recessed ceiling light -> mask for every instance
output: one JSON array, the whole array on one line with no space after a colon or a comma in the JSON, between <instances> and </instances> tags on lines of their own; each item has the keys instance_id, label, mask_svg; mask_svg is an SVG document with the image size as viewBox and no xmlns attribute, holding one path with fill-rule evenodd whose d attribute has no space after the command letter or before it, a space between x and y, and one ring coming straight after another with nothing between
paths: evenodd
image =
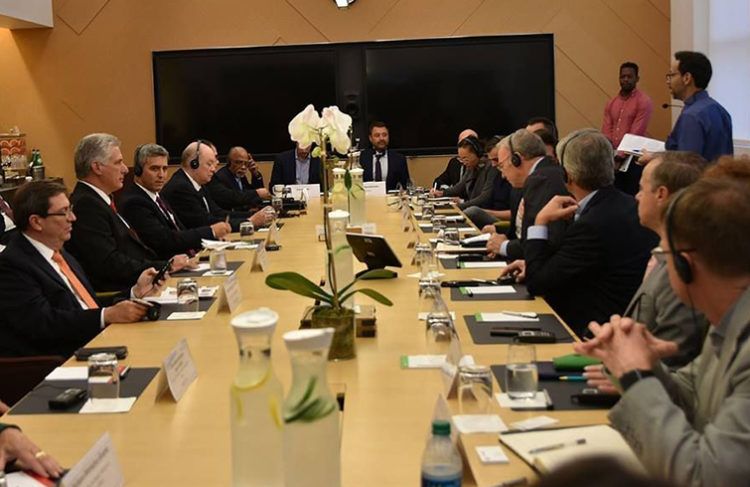
<instances>
[{"instance_id":1,"label":"recessed ceiling light","mask_svg":"<svg viewBox=\"0 0 750 487\"><path fill-rule=\"evenodd\" d=\"M336 5L339 9L345 9L347 8L357 0L334 0L334 1Z\"/></svg>"}]
</instances>

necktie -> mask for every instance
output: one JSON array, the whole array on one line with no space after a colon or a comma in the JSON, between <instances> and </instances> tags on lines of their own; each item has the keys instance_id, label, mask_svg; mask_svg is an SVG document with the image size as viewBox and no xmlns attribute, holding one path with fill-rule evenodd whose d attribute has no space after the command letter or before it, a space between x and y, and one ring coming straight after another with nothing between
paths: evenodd
<instances>
[{"instance_id":1,"label":"necktie","mask_svg":"<svg viewBox=\"0 0 750 487\"><path fill-rule=\"evenodd\" d=\"M523 220L525 209L524 199L521 197L517 211L515 223L515 232L518 239L522 239L523 224Z\"/></svg>"},{"instance_id":2,"label":"necktie","mask_svg":"<svg viewBox=\"0 0 750 487\"><path fill-rule=\"evenodd\" d=\"M235 178L236 181L238 186L241 191L244 190L242 180L239 178Z\"/></svg>"},{"instance_id":3,"label":"necktie","mask_svg":"<svg viewBox=\"0 0 750 487\"><path fill-rule=\"evenodd\" d=\"M98 309L99 307L94 299L83 285L67 263L61 253L55 251L51 259L58 264L62 273L68 280L71 286L80 299L87 305L89 309Z\"/></svg>"},{"instance_id":4,"label":"necktie","mask_svg":"<svg viewBox=\"0 0 750 487\"><path fill-rule=\"evenodd\" d=\"M157 193L156 198L156 202L159 207L164 214L170 222L174 229L179 230L173 215L164 201L160 197Z\"/></svg>"},{"instance_id":5,"label":"necktie","mask_svg":"<svg viewBox=\"0 0 750 487\"><path fill-rule=\"evenodd\" d=\"M382 158L384 154L380 152L376 152L375 155L375 171L374 180L378 182L383 180L382 179L382 173L381 158Z\"/></svg>"},{"instance_id":6,"label":"necktie","mask_svg":"<svg viewBox=\"0 0 750 487\"><path fill-rule=\"evenodd\" d=\"M6 215L12 220L14 220L13 211L5 200L0 195L0 212L4 213Z\"/></svg>"}]
</instances>

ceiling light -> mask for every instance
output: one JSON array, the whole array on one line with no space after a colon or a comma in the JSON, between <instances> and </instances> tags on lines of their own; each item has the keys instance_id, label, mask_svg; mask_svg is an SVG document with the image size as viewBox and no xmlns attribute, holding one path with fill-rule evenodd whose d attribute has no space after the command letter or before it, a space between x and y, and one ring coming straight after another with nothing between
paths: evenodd
<instances>
[{"instance_id":1,"label":"ceiling light","mask_svg":"<svg viewBox=\"0 0 750 487\"><path fill-rule=\"evenodd\" d=\"M347 8L357 0L334 0L334 2L339 9L345 9Z\"/></svg>"}]
</instances>

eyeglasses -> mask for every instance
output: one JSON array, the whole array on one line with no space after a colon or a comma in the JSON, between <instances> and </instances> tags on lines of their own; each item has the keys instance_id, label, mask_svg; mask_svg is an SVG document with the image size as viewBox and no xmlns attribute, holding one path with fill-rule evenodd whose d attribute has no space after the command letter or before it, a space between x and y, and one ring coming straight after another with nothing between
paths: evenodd
<instances>
[{"instance_id":1,"label":"eyeglasses","mask_svg":"<svg viewBox=\"0 0 750 487\"><path fill-rule=\"evenodd\" d=\"M253 161L254 160L230 160L229 163L232 164L245 166L249 166Z\"/></svg>"},{"instance_id":2,"label":"eyeglasses","mask_svg":"<svg viewBox=\"0 0 750 487\"><path fill-rule=\"evenodd\" d=\"M58 212L52 212L48 213L44 216L45 218L51 216L62 216L69 217L69 216L74 214L73 211L73 205L70 205L69 207Z\"/></svg>"},{"instance_id":3,"label":"eyeglasses","mask_svg":"<svg viewBox=\"0 0 750 487\"><path fill-rule=\"evenodd\" d=\"M670 254L681 253L693 252L696 250L692 248L670 250L662 249L661 247L657 247L651 250L651 254L655 259L655 260L661 264L666 262L666 255Z\"/></svg>"},{"instance_id":4,"label":"eyeglasses","mask_svg":"<svg viewBox=\"0 0 750 487\"><path fill-rule=\"evenodd\" d=\"M677 72L667 72L665 76L666 81L670 81L672 77L681 75L681 73Z\"/></svg>"}]
</instances>

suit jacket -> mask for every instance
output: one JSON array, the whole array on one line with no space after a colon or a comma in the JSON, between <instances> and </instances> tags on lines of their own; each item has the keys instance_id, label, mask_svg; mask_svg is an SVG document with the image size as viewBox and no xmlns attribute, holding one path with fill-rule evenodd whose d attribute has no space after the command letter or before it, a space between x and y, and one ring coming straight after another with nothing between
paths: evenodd
<instances>
[{"instance_id":1,"label":"suit jacket","mask_svg":"<svg viewBox=\"0 0 750 487\"><path fill-rule=\"evenodd\" d=\"M443 191L443 196L460 197L465 200L457 206L461 209L463 209L473 206L477 206L481 208L489 208L492 204L492 200L495 183L500 175L498 171L485 161L482 161L475 169L466 169L462 178L457 184L448 188Z\"/></svg>"},{"instance_id":2,"label":"suit jacket","mask_svg":"<svg viewBox=\"0 0 750 487\"><path fill-rule=\"evenodd\" d=\"M233 231L238 231L240 223L249 217L248 212L232 212L222 209L212 198L210 192L203 187L200 191L197 191L183 169L176 171L164 187L160 194L167 202L185 227L191 229L199 229L224 220L228 217ZM209 206L208 210L203 202L204 197Z\"/></svg>"},{"instance_id":3,"label":"suit jacket","mask_svg":"<svg viewBox=\"0 0 750 487\"><path fill-rule=\"evenodd\" d=\"M659 263L648 275L638 289L623 315L632 318L645 325L653 335L659 338L678 343L679 350L676 355L663 359L664 364L672 368L680 367L690 362L700 353L709 325L708 321L702 313L692 309L681 301L671 287L665 263Z\"/></svg>"},{"instance_id":4,"label":"suit jacket","mask_svg":"<svg viewBox=\"0 0 750 487\"><path fill-rule=\"evenodd\" d=\"M457 157L452 157L448 162L446 168L434 181L433 185L440 189L443 185L448 187L453 186L459 182L461 178L461 169L463 166L460 162Z\"/></svg>"},{"instance_id":5,"label":"suit jacket","mask_svg":"<svg viewBox=\"0 0 750 487\"><path fill-rule=\"evenodd\" d=\"M143 270L150 267L161 268L166 262L159 260L155 252L134 236L123 222L94 190L80 181L75 187L70 199L75 208L76 220L73 224L71 239L65 244L66 249L77 258L97 291L102 292L116 291L133 285Z\"/></svg>"},{"instance_id":6,"label":"suit jacket","mask_svg":"<svg viewBox=\"0 0 750 487\"><path fill-rule=\"evenodd\" d=\"M84 310L68 287L57 273L20 231L0 255L0 356L60 355L67 358L78 348L84 345L100 332L100 310ZM63 249L62 254L72 270L93 297L94 290L77 260Z\"/></svg>"},{"instance_id":7,"label":"suit jacket","mask_svg":"<svg viewBox=\"0 0 750 487\"><path fill-rule=\"evenodd\" d=\"M269 189L278 184L285 185L291 185L296 184L296 148L279 153L275 158L269 185ZM309 177L308 184L320 184L320 175L321 167L319 158L310 157Z\"/></svg>"},{"instance_id":8,"label":"suit jacket","mask_svg":"<svg viewBox=\"0 0 750 487\"><path fill-rule=\"evenodd\" d=\"M643 166L634 161L630 163L626 172L618 170L615 171L615 187L628 194L634 196L638 193L640 180L643 170Z\"/></svg>"},{"instance_id":9,"label":"suit jacket","mask_svg":"<svg viewBox=\"0 0 750 487\"><path fill-rule=\"evenodd\" d=\"M246 211L252 208L258 208L264 203L257 191L255 191L246 178L242 178L244 190L240 190L237 185L237 181L226 165L215 173L206 186L212 197L217 204L226 210L235 210ZM261 176L261 188L263 181L263 176Z\"/></svg>"},{"instance_id":10,"label":"suit jacket","mask_svg":"<svg viewBox=\"0 0 750 487\"><path fill-rule=\"evenodd\" d=\"M123 192L120 198L119 210L137 232L141 240L156 252L161 259L168 259L177 254L186 253L192 250L196 251L202 248L201 239L213 239L213 233L209 225L192 229L186 229L172 209L179 230L175 228L158 206L144 190L134 183ZM165 204L169 207L168 202L163 198Z\"/></svg>"},{"instance_id":11,"label":"suit jacket","mask_svg":"<svg viewBox=\"0 0 750 487\"><path fill-rule=\"evenodd\" d=\"M524 248L526 263L526 283L530 293L543 296L574 332L582 336L589 321L607 322L612 314L620 313L631 299L641 282L651 250L657 243L657 235L639 224L635 199L610 186L600 189L590 200L577 220L567 227L559 245L553 247L547 239L527 239Z\"/></svg>"},{"instance_id":12,"label":"suit jacket","mask_svg":"<svg viewBox=\"0 0 750 487\"><path fill-rule=\"evenodd\" d=\"M252 175L252 182L248 181L246 176L241 178L241 187L237 185L237 181L233 173L229 170L229 166L225 165L215 173L213 178L224 184L227 188L243 191L249 191L265 187L264 186L263 176L260 171L256 171L255 175Z\"/></svg>"},{"instance_id":13,"label":"suit jacket","mask_svg":"<svg viewBox=\"0 0 750 487\"><path fill-rule=\"evenodd\" d=\"M386 151L388 163L386 178L386 190L396 190L399 183L402 188L406 188L410 180L410 176L406 159L402 154L389 149ZM360 159L360 164L364 171L363 176L363 182L374 181L373 150L369 148L362 151Z\"/></svg>"},{"instance_id":14,"label":"suit jacket","mask_svg":"<svg viewBox=\"0 0 750 487\"><path fill-rule=\"evenodd\" d=\"M750 473L750 372L750 289L746 289L730 311L720 320L724 338L714 343L712 335L718 330L712 327L699 356L690 364L675 372L669 373L666 367L660 366L655 369L656 377L638 381L624 395L609 415L612 424L624 437L649 472L671 478L677 485L710 487L747 485Z\"/></svg>"},{"instance_id":15,"label":"suit jacket","mask_svg":"<svg viewBox=\"0 0 750 487\"><path fill-rule=\"evenodd\" d=\"M556 195L568 195L563 172L561 166L549 158L545 156L537 165L534 171L528 176L520 193L515 193L515 198L511 197L511 214L510 227L506 235L510 240L506 248L506 255L509 260L524 259L524 248L528 226L534 225L536 217L540 210ZM558 245L568 223L564 221L550 223L549 228L549 240L552 245ZM524 202L524 209L520 239L517 238L516 221L521 197Z\"/></svg>"}]
</instances>

